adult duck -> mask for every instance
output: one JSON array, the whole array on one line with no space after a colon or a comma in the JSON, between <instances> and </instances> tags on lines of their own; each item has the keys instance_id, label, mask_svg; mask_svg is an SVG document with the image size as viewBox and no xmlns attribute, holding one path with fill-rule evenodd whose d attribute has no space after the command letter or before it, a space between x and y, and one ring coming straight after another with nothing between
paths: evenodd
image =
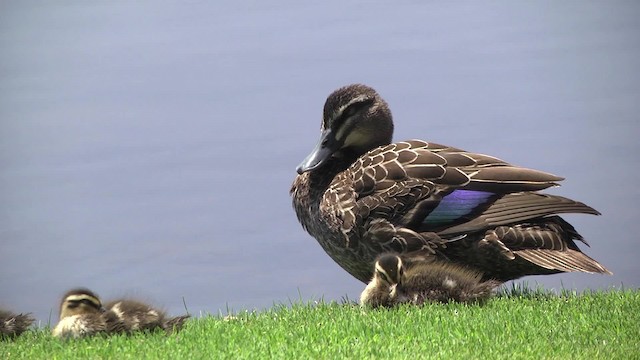
<instances>
[{"instance_id":1,"label":"adult duck","mask_svg":"<svg viewBox=\"0 0 640 360\"><path fill-rule=\"evenodd\" d=\"M314 149L297 168L298 175L291 188L294 209L301 224L319 243L330 257L357 279L367 283L372 277L375 259L380 253L395 252L410 260L434 257L440 260L456 262L484 274L483 279L506 281L527 275L560 273L573 271L610 274L606 268L582 252L574 241L585 241L570 224L557 215L563 213L599 214L596 210L582 203L559 196L543 194L538 191L557 185L563 178L544 172L515 166L497 158L420 140L391 143L393 128L392 116L387 104L374 89L365 85L353 84L338 89L329 95L325 103L320 139Z\"/></svg>"}]
</instances>

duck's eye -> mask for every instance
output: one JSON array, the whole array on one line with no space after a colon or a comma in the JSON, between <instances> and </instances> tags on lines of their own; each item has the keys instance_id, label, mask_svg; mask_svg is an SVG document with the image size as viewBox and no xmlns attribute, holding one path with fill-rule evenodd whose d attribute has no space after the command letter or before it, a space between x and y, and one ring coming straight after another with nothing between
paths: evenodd
<instances>
[{"instance_id":1,"label":"duck's eye","mask_svg":"<svg viewBox=\"0 0 640 360\"><path fill-rule=\"evenodd\" d=\"M392 278L385 272L382 272L381 274L385 282L387 282L389 284L393 284L394 282Z\"/></svg>"},{"instance_id":2,"label":"duck's eye","mask_svg":"<svg viewBox=\"0 0 640 360\"><path fill-rule=\"evenodd\" d=\"M77 308L79 306L79 302L76 301L72 301L67 304L67 307L73 309L73 308Z\"/></svg>"},{"instance_id":3,"label":"duck's eye","mask_svg":"<svg viewBox=\"0 0 640 360\"><path fill-rule=\"evenodd\" d=\"M99 306L95 303L92 301L88 299L83 299L82 298L81 303L86 306L95 308L99 308L101 306Z\"/></svg>"},{"instance_id":4,"label":"duck's eye","mask_svg":"<svg viewBox=\"0 0 640 360\"><path fill-rule=\"evenodd\" d=\"M374 99L362 99L361 101L352 103L344 110L343 115L345 117L349 117L353 116L358 112L365 108L366 107L371 105L374 103Z\"/></svg>"},{"instance_id":5,"label":"duck's eye","mask_svg":"<svg viewBox=\"0 0 640 360\"><path fill-rule=\"evenodd\" d=\"M335 119L332 125L332 127L336 128L344 125L347 120L355 115L366 107L372 105L375 99L363 99L363 100L349 104Z\"/></svg>"},{"instance_id":6,"label":"duck's eye","mask_svg":"<svg viewBox=\"0 0 640 360\"><path fill-rule=\"evenodd\" d=\"M359 104L351 104L343 113L343 117L348 118L354 116L358 111L360 107Z\"/></svg>"}]
</instances>

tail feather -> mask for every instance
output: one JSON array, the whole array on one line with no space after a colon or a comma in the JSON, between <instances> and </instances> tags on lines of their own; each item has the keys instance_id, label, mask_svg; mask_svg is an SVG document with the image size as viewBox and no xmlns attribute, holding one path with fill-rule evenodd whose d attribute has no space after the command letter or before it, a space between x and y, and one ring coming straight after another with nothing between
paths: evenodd
<instances>
[{"instance_id":1,"label":"tail feather","mask_svg":"<svg viewBox=\"0 0 640 360\"><path fill-rule=\"evenodd\" d=\"M612 272L607 269L602 265L582 252L570 249L564 251L560 251L545 249L528 249L524 250L513 251L515 254L530 262L547 269L563 271L564 272L577 272L598 273L612 275Z\"/></svg>"}]
</instances>

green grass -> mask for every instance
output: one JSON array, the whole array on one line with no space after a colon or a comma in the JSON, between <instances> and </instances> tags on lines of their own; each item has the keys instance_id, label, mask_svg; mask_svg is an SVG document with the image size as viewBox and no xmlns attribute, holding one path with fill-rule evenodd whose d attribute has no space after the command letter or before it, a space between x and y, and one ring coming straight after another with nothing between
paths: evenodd
<instances>
[{"instance_id":1,"label":"green grass","mask_svg":"<svg viewBox=\"0 0 640 360\"><path fill-rule=\"evenodd\" d=\"M31 359L108 358L129 359L181 358L198 359L239 358L309 358L318 359L341 358L385 358L404 359L427 358L545 359L640 358L640 290L622 290L577 294L569 292L554 295L538 290L512 289L480 306L468 306L460 304L434 304L421 307L404 306L393 309L362 309L356 305L332 303L277 305L269 311L238 313L234 318L225 320L218 316L209 316L188 321L182 332L169 336L159 333L128 336L98 337L66 342L51 338L46 330L31 331L14 340L0 343L0 359L26 358Z\"/></svg>"}]
</instances>

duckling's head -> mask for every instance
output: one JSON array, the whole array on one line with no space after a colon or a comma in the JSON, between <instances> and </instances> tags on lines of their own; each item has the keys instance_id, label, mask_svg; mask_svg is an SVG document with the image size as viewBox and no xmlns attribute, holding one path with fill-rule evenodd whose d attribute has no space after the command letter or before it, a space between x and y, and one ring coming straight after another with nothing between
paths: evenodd
<instances>
[{"instance_id":1,"label":"duckling's head","mask_svg":"<svg viewBox=\"0 0 640 360\"><path fill-rule=\"evenodd\" d=\"M60 307L60 319L74 315L96 313L104 312L104 309L98 296L90 290L85 288L77 288L69 291L64 295Z\"/></svg>"},{"instance_id":2,"label":"duckling's head","mask_svg":"<svg viewBox=\"0 0 640 360\"><path fill-rule=\"evenodd\" d=\"M338 89L329 95L324 106L324 112L320 139L313 151L303 161L296 170L299 174L316 169L332 158L344 158L348 161L353 161L366 152L376 147L390 144L393 132L393 125L392 116L387 104L373 88L360 84L352 84Z\"/></svg>"},{"instance_id":3,"label":"duckling's head","mask_svg":"<svg viewBox=\"0 0 640 360\"><path fill-rule=\"evenodd\" d=\"M401 280L404 274L404 266L401 258L396 254L383 254L377 258L374 270L374 277L377 281L382 282L389 286L397 285L401 283Z\"/></svg>"}]
</instances>

